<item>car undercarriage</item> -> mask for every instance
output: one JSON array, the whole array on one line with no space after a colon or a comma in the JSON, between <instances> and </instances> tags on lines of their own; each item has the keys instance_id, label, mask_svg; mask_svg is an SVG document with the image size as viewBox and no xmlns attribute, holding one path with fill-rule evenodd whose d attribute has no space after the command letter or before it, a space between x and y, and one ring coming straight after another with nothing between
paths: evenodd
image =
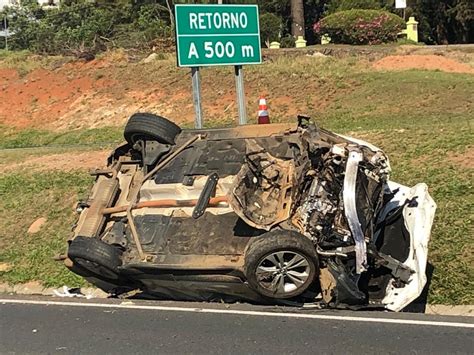
<instances>
[{"instance_id":1,"label":"car undercarriage","mask_svg":"<svg viewBox=\"0 0 474 355\"><path fill-rule=\"evenodd\" d=\"M426 282L428 243L436 206L423 183L410 188L391 181L389 160L384 152L368 143L339 135L317 127L309 117L299 116L296 124L273 124L209 130L183 130L164 118L149 114L134 114L127 123L124 135L127 142L115 149L109 158L107 169L93 171L96 179L88 199L78 204L79 218L69 242L65 263L68 268L108 292L117 293L137 290L151 297L162 299L215 301L245 301L268 304L315 302L325 307L352 308L376 307L400 311L419 296Z\"/></svg>"}]
</instances>

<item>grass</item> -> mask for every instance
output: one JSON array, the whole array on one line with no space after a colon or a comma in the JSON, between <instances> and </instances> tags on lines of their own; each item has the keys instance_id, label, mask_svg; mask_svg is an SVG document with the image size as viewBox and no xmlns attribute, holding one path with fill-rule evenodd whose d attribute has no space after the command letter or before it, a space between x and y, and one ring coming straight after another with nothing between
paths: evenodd
<instances>
[{"instance_id":1,"label":"grass","mask_svg":"<svg viewBox=\"0 0 474 355\"><path fill-rule=\"evenodd\" d=\"M0 149L28 148L39 147L55 147L79 145L102 145L112 143L117 143L123 140L123 129L120 127L105 127L93 129L83 129L59 132L48 131L35 129L15 130L0 126Z\"/></svg>"},{"instance_id":2,"label":"grass","mask_svg":"<svg viewBox=\"0 0 474 355\"><path fill-rule=\"evenodd\" d=\"M18 283L34 280L41 280L45 286L74 285L80 285L84 282L57 262L53 260L53 256L65 251L65 241L70 235L71 227L75 220L73 206L79 195L84 194L91 182L90 176L83 172L77 172L17 173L0 176L0 194L1 198L0 211L0 263L6 263L14 267L11 271L0 273L0 279L5 282ZM30 224L40 217L46 217L47 221L37 234L28 234L27 231Z\"/></svg>"},{"instance_id":3,"label":"grass","mask_svg":"<svg viewBox=\"0 0 474 355\"><path fill-rule=\"evenodd\" d=\"M270 114L273 121L293 120L291 112L278 98L288 96L301 113L309 113L324 127L370 141L384 149L390 157L393 171L392 180L411 186L419 182L426 182L438 206L430 244L429 260L435 268L429 294L429 302L445 304L474 304L473 239L474 234L472 226L474 199L473 189L474 173L472 163L453 160L453 155L472 155L474 136L473 132L474 112L472 99L474 95L474 82L472 75L428 71L374 72L367 61L351 58L344 59L301 57L282 57L264 65L246 67L246 79L249 83L247 97L257 97L261 90L270 92ZM70 208L78 195L87 190L91 179L82 171L70 173L18 171L0 175L0 261L15 265L12 270L0 275L0 281L15 282L39 280L48 285L79 285L82 281L51 260L52 255L63 250L75 216ZM58 132L28 129L19 132L3 126L0 132L0 148L47 147L52 152L67 145L82 144L92 146L122 140L122 127L114 127ZM203 85L210 85L205 100L213 100L220 87L231 74L229 70L219 68L203 70ZM171 88L189 85L189 77L166 61L158 61L155 65L166 68L167 76L162 78ZM47 225L36 235L27 235L26 231L31 223L40 216L48 216ZM217 119L205 119L207 127L233 124L230 114ZM140 80L146 81L159 73L158 67L142 68ZM120 66L121 74L126 82L135 74ZM23 150L14 153L16 158Z\"/></svg>"},{"instance_id":4,"label":"grass","mask_svg":"<svg viewBox=\"0 0 474 355\"><path fill-rule=\"evenodd\" d=\"M25 76L32 71L39 68L44 68L53 69L73 59L71 58L60 56L46 56L34 55L27 50L15 51L0 50L0 56L1 66L7 68L12 68L16 69L21 77Z\"/></svg>"}]
</instances>

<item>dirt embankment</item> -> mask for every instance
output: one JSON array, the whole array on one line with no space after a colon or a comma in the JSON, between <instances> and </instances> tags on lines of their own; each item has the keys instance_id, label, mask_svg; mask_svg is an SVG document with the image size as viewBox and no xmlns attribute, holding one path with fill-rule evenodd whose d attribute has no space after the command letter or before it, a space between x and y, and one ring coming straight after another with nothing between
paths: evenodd
<instances>
[{"instance_id":1,"label":"dirt embankment","mask_svg":"<svg viewBox=\"0 0 474 355\"><path fill-rule=\"evenodd\" d=\"M156 93L151 93L140 87L138 80L134 82L128 81L124 82L120 80L121 75L119 63L115 63L104 60L98 60L88 63L79 62L66 64L55 70L36 69L21 77L16 69L0 69L0 124L20 128L72 129L85 127L89 128L120 125L133 113L141 110L148 111L155 109L161 101Z\"/></svg>"},{"instance_id":2,"label":"dirt embankment","mask_svg":"<svg viewBox=\"0 0 474 355\"><path fill-rule=\"evenodd\" d=\"M430 70L436 70L455 73L465 73L474 74L474 68L467 64L458 62L458 61L448 58L436 55L397 55L395 56L388 56L376 61L373 65L375 69L384 70L405 70L409 69Z\"/></svg>"},{"instance_id":3,"label":"dirt embankment","mask_svg":"<svg viewBox=\"0 0 474 355\"><path fill-rule=\"evenodd\" d=\"M122 125L134 112L152 112L166 117L177 123L192 123L194 119L194 112L189 68L177 68L173 56L155 60L149 63L124 56L118 58L112 55L88 63L78 62L67 63L55 69L35 69L22 76L16 69L2 68L0 62L0 125L21 129L28 128L55 130L65 130L81 128L91 128ZM273 117L288 117L315 106L322 109L335 96L335 88L329 83L307 80L306 91L312 93L310 98L301 96L301 73L291 74L289 80L275 80L280 73L255 69L252 74L246 73L246 91L248 115L250 119L254 119L258 108L258 98L263 93L273 102L272 113ZM205 120L228 123L238 117L233 68L204 68L201 72L203 109ZM302 58L308 61L319 59Z\"/></svg>"},{"instance_id":4,"label":"dirt embankment","mask_svg":"<svg viewBox=\"0 0 474 355\"><path fill-rule=\"evenodd\" d=\"M194 114L189 69L177 68L172 56L157 59L149 63L123 54L112 53L91 62L70 62L51 69L40 68L28 71L6 68L0 63L0 125L18 129L29 128L56 130L64 130L122 125L135 112L144 111L163 115L178 123L192 123ZM249 67L245 73L248 118L254 119L258 108L257 103L260 95L266 95L269 103L272 120L286 119L300 113L320 114L337 96L356 87L351 76L339 77L345 62L329 51L328 56L314 57L301 52L299 58L296 50L288 52L271 52L265 63L257 67ZM205 120L228 123L238 116L235 100L235 86L233 68L222 67L202 70L202 97ZM474 73L474 67L440 55L407 55L402 51L399 56L388 56L373 62L369 54L356 57L355 71L371 70L371 66L381 70L398 70L409 69L440 70L459 73ZM378 58L387 53L365 47L364 51L377 54ZM345 50L351 50L352 46L345 46Z\"/></svg>"}]
</instances>

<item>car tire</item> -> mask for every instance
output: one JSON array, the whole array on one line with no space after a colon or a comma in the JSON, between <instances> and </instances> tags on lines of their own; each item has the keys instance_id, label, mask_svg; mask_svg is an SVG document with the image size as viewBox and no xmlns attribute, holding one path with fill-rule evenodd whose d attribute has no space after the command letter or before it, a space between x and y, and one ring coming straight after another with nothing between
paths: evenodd
<instances>
[{"instance_id":1,"label":"car tire","mask_svg":"<svg viewBox=\"0 0 474 355\"><path fill-rule=\"evenodd\" d=\"M136 113L129 118L124 130L124 138L129 144L133 145L140 140L153 140L163 144L167 144L174 145L176 136L181 132L181 128L174 123L163 117L148 113Z\"/></svg>"},{"instance_id":2,"label":"car tire","mask_svg":"<svg viewBox=\"0 0 474 355\"><path fill-rule=\"evenodd\" d=\"M264 234L251 240L245 253L245 275L250 287L262 296L272 299L288 299L300 295L312 284L319 272L319 264L317 255L313 243L305 236L296 232L290 231L279 230L270 232Z\"/></svg>"},{"instance_id":3,"label":"car tire","mask_svg":"<svg viewBox=\"0 0 474 355\"><path fill-rule=\"evenodd\" d=\"M121 251L118 247L110 245L98 239L79 236L70 242L68 250L68 256L71 260L78 268L86 271L100 278L108 280L117 280L119 277L119 268L122 264L121 257Z\"/></svg>"}]
</instances>

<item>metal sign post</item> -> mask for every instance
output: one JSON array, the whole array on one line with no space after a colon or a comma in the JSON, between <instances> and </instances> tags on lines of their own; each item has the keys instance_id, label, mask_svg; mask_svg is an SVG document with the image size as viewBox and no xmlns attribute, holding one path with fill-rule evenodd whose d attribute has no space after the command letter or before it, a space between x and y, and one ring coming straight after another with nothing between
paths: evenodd
<instances>
[{"instance_id":1,"label":"metal sign post","mask_svg":"<svg viewBox=\"0 0 474 355\"><path fill-rule=\"evenodd\" d=\"M243 125L247 123L247 117L246 108L245 95L244 84L243 69L241 65L234 66L235 71L236 91L237 95L237 99L239 114L239 125Z\"/></svg>"},{"instance_id":2,"label":"metal sign post","mask_svg":"<svg viewBox=\"0 0 474 355\"><path fill-rule=\"evenodd\" d=\"M4 21L4 27L5 43L5 50L7 51L9 50L8 45L8 38L9 34L7 26L7 18L5 14Z\"/></svg>"},{"instance_id":3,"label":"metal sign post","mask_svg":"<svg viewBox=\"0 0 474 355\"><path fill-rule=\"evenodd\" d=\"M192 83L193 99L195 111L195 128L200 129L203 127L202 112L201 99L200 78L199 67L191 67Z\"/></svg>"},{"instance_id":4,"label":"metal sign post","mask_svg":"<svg viewBox=\"0 0 474 355\"><path fill-rule=\"evenodd\" d=\"M406 13L407 1L405 0L396 0L395 3L395 8L398 9L403 9L403 18L405 22L406 20Z\"/></svg>"},{"instance_id":5,"label":"metal sign post","mask_svg":"<svg viewBox=\"0 0 474 355\"><path fill-rule=\"evenodd\" d=\"M196 112L196 128L202 128L202 117L199 75L199 67L206 66L230 65L235 66L235 74L237 97L239 112L239 125L247 122L242 64L261 64L261 58L259 18L257 5L199 5L177 4L175 8L177 62L179 67L192 67L194 105Z\"/></svg>"}]
</instances>

